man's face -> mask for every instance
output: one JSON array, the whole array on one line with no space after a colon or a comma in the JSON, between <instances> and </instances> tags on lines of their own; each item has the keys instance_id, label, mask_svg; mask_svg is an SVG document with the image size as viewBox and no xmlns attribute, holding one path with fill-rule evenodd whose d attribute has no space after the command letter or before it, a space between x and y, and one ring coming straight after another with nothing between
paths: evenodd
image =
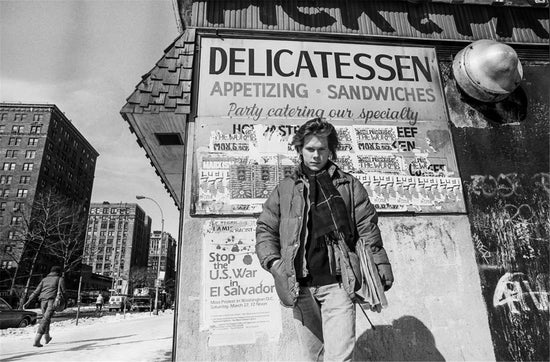
<instances>
[{"instance_id":1,"label":"man's face","mask_svg":"<svg viewBox=\"0 0 550 362\"><path fill-rule=\"evenodd\" d=\"M305 136L303 150L302 148L301 152L303 159L304 165L313 171L318 171L324 168L328 161L330 152L328 146L328 142L327 137L313 135Z\"/></svg>"}]
</instances>

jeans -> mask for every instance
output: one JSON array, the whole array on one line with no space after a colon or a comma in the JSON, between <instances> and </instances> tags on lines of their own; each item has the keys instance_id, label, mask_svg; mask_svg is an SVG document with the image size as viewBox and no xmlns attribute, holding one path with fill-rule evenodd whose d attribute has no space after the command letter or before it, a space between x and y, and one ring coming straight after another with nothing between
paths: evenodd
<instances>
[{"instance_id":1,"label":"jeans","mask_svg":"<svg viewBox=\"0 0 550 362\"><path fill-rule=\"evenodd\" d=\"M305 354L304 358L310 361L351 361L355 344L355 308L354 304L341 284L337 283L328 285L315 287L301 287L296 305L293 310L293 316L300 343Z\"/></svg>"},{"instance_id":2,"label":"jeans","mask_svg":"<svg viewBox=\"0 0 550 362\"><path fill-rule=\"evenodd\" d=\"M41 300L41 306L42 316L40 324L38 328L37 333L42 334L49 334L51 319L55 311L54 308L54 303L55 299L49 299L45 300Z\"/></svg>"}]
</instances>

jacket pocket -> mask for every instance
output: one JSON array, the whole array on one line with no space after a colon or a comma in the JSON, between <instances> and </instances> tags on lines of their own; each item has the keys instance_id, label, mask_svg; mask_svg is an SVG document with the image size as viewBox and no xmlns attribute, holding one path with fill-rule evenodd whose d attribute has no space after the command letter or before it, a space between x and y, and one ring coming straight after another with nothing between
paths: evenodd
<instances>
[{"instance_id":1,"label":"jacket pocket","mask_svg":"<svg viewBox=\"0 0 550 362\"><path fill-rule=\"evenodd\" d=\"M280 258L280 261L275 263L271 268L270 271L274 279L275 288L278 296L282 304L287 307L292 307L294 304L294 297L291 291L292 288L289 284L289 277L286 272L286 268L284 264L284 260Z\"/></svg>"}]
</instances>

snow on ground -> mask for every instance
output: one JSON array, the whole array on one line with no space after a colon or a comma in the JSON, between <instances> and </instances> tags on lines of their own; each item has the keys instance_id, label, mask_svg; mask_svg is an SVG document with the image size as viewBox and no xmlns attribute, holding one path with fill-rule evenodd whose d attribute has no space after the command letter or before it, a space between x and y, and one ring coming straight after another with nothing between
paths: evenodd
<instances>
[{"instance_id":1,"label":"snow on ground","mask_svg":"<svg viewBox=\"0 0 550 362\"><path fill-rule=\"evenodd\" d=\"M118 313L115 315L106 315L99 317L91 317L87 316L78 318L78 326L76 326L76 319L69 319L51 323L50 327L52 330L63 329L69 327L99 324L105 324L117 322L125 320L149 318L152 314L149 312L135 312L131 313ZM40 320L41 315L40 310L31 309L39 314L39 318L36 325L23 328L16 328L0 329L0 337L10 337L31 336L36 333ZM165 314L172 314L173 310L166 310Z\"/></svg>"},{"instance_id":2,"label":"snow on ground","mask_svg":"<svg viewBox=\"0 0 550 362\"><path fill-rule=\"evenodd\" d=\"M125 362L171 362L173 334L173 321L174 315L172 310L167 310L156 315L147 312L111 315L99 317L87 317L79 318L79 325L75 324L75 318L52 323L51 332L53 339L49 344L41 348L32 347L33 337L38 327L37 325L24 328L16 328L0 330L0 360L8 362L26 362L47 361L58 362L62 361Z\"/></svg>"}]
</instances>

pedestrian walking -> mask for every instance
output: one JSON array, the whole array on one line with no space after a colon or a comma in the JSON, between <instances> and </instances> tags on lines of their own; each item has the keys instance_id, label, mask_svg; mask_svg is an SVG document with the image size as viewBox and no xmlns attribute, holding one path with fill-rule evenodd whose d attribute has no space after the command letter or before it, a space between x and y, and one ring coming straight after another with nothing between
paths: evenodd
<instances>
[{"instance_id":1,"label":"pedestrian walking","mask_svg":"<svg viewBox=\"0 0 550 362\"><path fill-rule=\"evenodd\" d=\"M102 309L104 302L104 298L102 294L100 293L99 293L96 299L96 312L100 313L101 314Z\"/></svg>"},{"instance_id":2,"label":"pedestrian walking","mask_svg":"<svg viewBox=\"0 0 550 362\"><path fill-rule=\"evenodd\" d=\"M292 175L280 181L267 200L257 221L256 238L256 252L263 268L272 273L277 293L282 304L292 308L299 341L307 360L351 361L355 342L355 292L360 289L361 278L352 272L359 267L355 247L361 238L370 248L382 282L386 291L393 285L393 275L377 223L377 214L364 187L355 177L343 171L335 164L338 135L333 125L321 119L317 118L308 121L299 128L292 142L299 155L300 161Z\"/></svg>"},{"instance_id":3,"label":"pedestrian walking","mask_svg":"<svg viewBox=\"0 0 550 362\"><path fill-rule=\"evenodd\" d=\"M41 340L42 336L44 336L45 342L47 344L51 341L50 328L51 319L55 312L56 304L59 303L59 298L65 298L65 287L64 280L62 276L62 268L59 266L53 266L47 276L43 278L37 287L23 306L25 309L29 303L37 297L40 300L41 304L42 317L35 337L33 347L43 347Z\"/></svg>"}]
</instances>

